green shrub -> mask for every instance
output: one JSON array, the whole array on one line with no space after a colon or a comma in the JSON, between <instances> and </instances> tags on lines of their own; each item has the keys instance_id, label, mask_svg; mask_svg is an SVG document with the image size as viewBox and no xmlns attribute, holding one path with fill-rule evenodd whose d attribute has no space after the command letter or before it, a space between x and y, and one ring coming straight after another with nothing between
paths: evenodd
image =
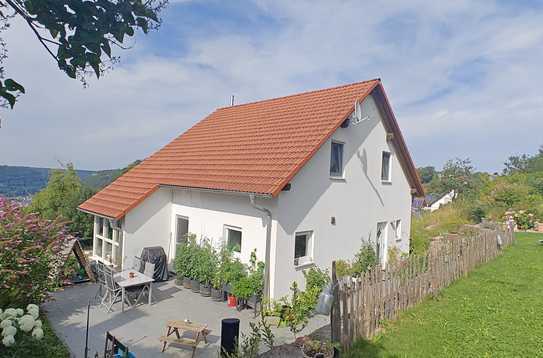
<instances>
[{"instance_id":1,"label":"green shrub","mask_svg":"<svg viewBox=\"0 0 543 358\"><path fill-rule=\"evenodd\" d=\"M263 287L264 279L264 263L257 261L256 254L256 250L251 253L250 265L247 269L247 275L242 276L237 280L232 283L232 294L238 298L247 299L255 295L258 297L262 296Z\"/></svg>"},{"instance_id":2,"label":"green shrub","mask_svg":"<svg viewBox=\"0 0 543 358\"><path fill-rule=\"evenodd\" d=\"M195 262L195 266L194 270L196 279L205 284L210 284L218 268L218 259L216 251L209 241L205 240L198 248Z\"/></svg>"},{"instance_id":3,"label":"green shrub","mask_svg":"<svg viewBox=\"0 0 543 358\"><path fill-rule=\"evenodd\" d=\"M534 214L528 211L520 210L521 211L514 212L512 215L517 225L518 229L523 230L529 230L534 228L536 223L535 216Z\"/></svg>"},{"instance_id":4,"label":"green shrub","mask_svg":"<svg viewBox=\"0 0 543 358\"><path fill-rule=\"evenodd\" d=\"M63 222L46 220L42 219L35 214L26 214L20 205L12 201L0 197L0 307L13 306L24 306L30 303L41 303L47 296L48 290L56 287L58 277L50 276L52 260L61 251L63 246L72 237L67 235Z\"/></svg>"},{"instance_id":5,"label":"green shrub","mask_svg":"<svg viewBox=\"0 0 543 358\"><path fill-rule=\"evenodd\" d=\"M475 223L481 223L483 219L484 219L486 214L484 208L481 206L475 206L471 208L470 209L469 214L469 218Z\"/></svg>"},{"instance_id":6,"label":"green shrub","mask_svg":"<svg viewBox=\"0 0 543 358\"><path fill-rule=\"evenodd\" d=\"M194 271L194 267L196 263L196 258L195 253L198 248L196 242L196 235L189 233L186 238L186 242L178 245L176 252L176 257L175 262L176 272L179 277L195 278Z\"/></svg>"},{"instance_id":7,"label":"green shrub","mask_svg":"<svg viewBox=\"0 0 543 358\"><path fill-rule=\"evenodd\" d=\"M330 281L330 278L328 270L323 270L318 267L314 266L303 272L306 284L306 290L318 290L319 294ZM336 274L337 272L337 262L336 264Z\"/></svg>"},{"instance_id":8,"label":"green shrub","mask_svg":"<svg viewBox=\"0 0 543 358\"><path fill-rule=\"evenodd\" d=\"M359 251L355 256L355 258L352 264L352 272L353 276L358 276L368 271L376 265L378 260L376 254L374 247L369 243L363 243Z\"/></svg>"},{"instance_id":9,"label":"green shrub","mask_svg":"<svg viewBox=\"0 0 543 358\"><path fill-rule=\"evenodd\" d=\"M348 261L339 259L341 260L336 260L336 274L337 278L340 278L346 276L352 276L352 266Z\"/></svg>"}]
</instances>

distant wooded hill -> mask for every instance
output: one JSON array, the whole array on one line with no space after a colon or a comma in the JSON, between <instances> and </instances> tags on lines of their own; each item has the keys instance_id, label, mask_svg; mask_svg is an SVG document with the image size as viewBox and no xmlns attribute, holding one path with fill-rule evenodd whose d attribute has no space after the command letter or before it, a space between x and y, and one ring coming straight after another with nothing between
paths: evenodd
<instances>
[{"instance_id":1,"label":"distant wooded hill","mask_svg":"<svg viewBox=\"0 0 543 358\"><path fill-rule=\"evenodd\" d=\"M0 165L0 196L15 197L33 195L42 189L47 185L49 174L52 169L48 168L43 168L16 166ZM76 170L78 175L84 183L95 190L102 188L111 182L124 172L128 168L133 166L132 163L129 167L122 169L116 169L96 171L84 170Z\"/></svg>"}]
</instances>

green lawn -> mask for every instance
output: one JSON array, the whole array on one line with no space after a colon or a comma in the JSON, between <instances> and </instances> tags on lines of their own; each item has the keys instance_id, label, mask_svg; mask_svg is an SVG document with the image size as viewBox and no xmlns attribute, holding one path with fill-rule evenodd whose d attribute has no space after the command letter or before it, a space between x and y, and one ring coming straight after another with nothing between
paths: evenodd
<instances>
[{"instance_id":1,"label":"green lawn","mask_svg":"<svg viewBox=\"0 0 543 358\"><path fill-rule=\"evenodd\" d=\"M543 247L537 241L543 238L542 234L518 233L515 245L505 250L502 256L470 273L468 277L458 281L443 291L437 298L429 299L418 306L402 314L399 320L387 324L384 333L371 341L359 341L345 357L543 357Z\"/></svg>"},{"instance_id":2,"label":"green lawn","mask_svg":"<svg viewBox=\"0 0 543 358\"><path fill-rule=\"evenodd\" d=\"M16 336L16 343L14 346L7 348L0 343L0 358L7 358L37 357L52 358L66 358L70 357L69 351L66 347L54 333L46 317L42 314L41 319L43 323L44 337L40 340L33 339L29 334L25 334L18 332Z\"/></svg>"}]
</instances>

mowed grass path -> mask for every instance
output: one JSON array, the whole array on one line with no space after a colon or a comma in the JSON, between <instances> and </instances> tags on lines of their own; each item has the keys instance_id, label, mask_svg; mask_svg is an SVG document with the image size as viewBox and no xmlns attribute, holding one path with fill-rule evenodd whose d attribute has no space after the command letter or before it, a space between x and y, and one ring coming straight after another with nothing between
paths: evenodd
<instances>
[{"instance_id":1,"label":"mowed grass path","mask_svg":"<svg viewBox=\"0 0 543 358\"><path fill-rule=\"evenodd\" d=\"M399 320L388 323L383 334L371 341L359 341L346 356L351 357L543 357L543 246L537 242L543 238L542 234L518 233L516 243L496 259L480 267L442 291L438 297L429 299L401 315Z\"/></svg>"}]
</instances>

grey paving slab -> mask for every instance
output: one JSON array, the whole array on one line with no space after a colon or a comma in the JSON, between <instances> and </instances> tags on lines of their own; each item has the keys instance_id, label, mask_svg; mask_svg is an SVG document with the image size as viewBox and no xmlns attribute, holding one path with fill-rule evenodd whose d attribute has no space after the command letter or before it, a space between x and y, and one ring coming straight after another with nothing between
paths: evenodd
<instances>
[{"instance_id":1,"label":"grey paving slab","mask_svg":"<svg viewBox=\"0 0 543 358\"><path fill-rule=\"evenodd\" d=\"M186 319L208 325L211 332L208 337L209 345L200 344L195 357L216 357L220 344L220 326L222 318L239 318L241 322L241 331L246 333L253 318L253 310L246 310L239 312L233 308L229 308L226 303L216 302L175 285L173 280L153 285L153 302L151 306L145 304L120 312L120 303L113 305L113 312L107 313L104 307L95 304L91 305L90 314L89 343L89 357L94 357L95 352L103 353L106 331L109 331L130 348L139 357L190 357L192 352L190 348L172 345L164 353L160 352L161 346L158 338L165 333L165 323L171 319ZM68 346L74 357L84 357L87 302L95 295L98 287L94 284L81 284L54 293L52 301L45 303L42 307L46 312L55 332ZM316 316L301 334L306 334L329 323L328 317ZM277 344L290 342L294 339L287 328L274 328Z\"/></svg>"}]
</instances>

